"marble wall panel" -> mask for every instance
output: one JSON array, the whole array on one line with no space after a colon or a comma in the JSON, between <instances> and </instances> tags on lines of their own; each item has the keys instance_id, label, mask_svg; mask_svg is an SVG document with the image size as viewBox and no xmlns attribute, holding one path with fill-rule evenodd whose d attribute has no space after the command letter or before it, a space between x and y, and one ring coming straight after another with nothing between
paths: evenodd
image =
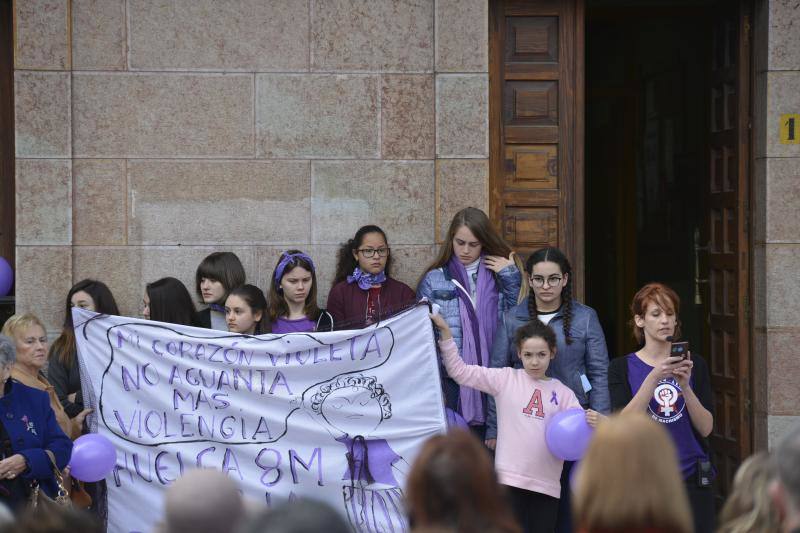
<instances>
[{"instance_id":1,"label":"marble wall panel","mask_svg":"<svg viewBox=\"0 0 800 533\"><path fill-rule=\"evenodd\" d=\"M382 155L384 159L433 159L435 150L435 135L434 82L433 75L385 75L381 77L381 131Z\"/></svg>"},{"instance_id":2,"label":"marble wall panel","mask_svg":"<svg viewBox=\"0 0 800 533\"><path fill-rule=\"evenodd\" d=\"M72 64L74 70L125 70L127 49L126 8L125 0L72 0ZM156 44L163 45L163 40Z\"/></svg>"},{"instance_id":3,"label":"marble wall panel","mask_svg":"<svg viewBox=\"0 0 800 533\"><path fill-rule=\"evenodd\" d=\"M20 245L69 245L72 241L72 177L70 160L49 160L17 159L16 164L16 242Z\"/></svg>"},{"instance_id":4,"label":"marble wall panel","mask_svg":"<svg viewBox=\"0 0 800 533\"><path fill-rule=\"evenodd\" d=\"M72 248L68 246L16 246L16 257L15 304L17 313L31 312L37 315L44 323L49 333L55 333L61 330L64 318L64 300L72 284Z\"/></svg>"},{"instance_id":5,"label":"marble wall panel","mask_svg":"<svg viewBox=\"0 0 800 533\"><path fill-rule=\"evenodd\" d=\"M489 179L489 161L485 159L454 159L450 160L442 159L436 161L436 175L438 196L437 203L437 242L444 240L453 216L464 207L475 207L481 209L488 214L489 206L489 193L488 189Z\"/></svg>"},{"instance_id":6,"label":"marble wall panel","mask_svg":"<svg viewBox=\"0 0 800 533\"><path fill-rule=\"evenodd\" d=\"M14 63L16 69L54 70L66 70L70 69L69 34L69 0L26 0L14 2L14 36L15 40Z\"/></svg>"},{"instance_id":7,"label":"marble wall panel","mask_svg":"<svg viewBox=\"0 0 800 533\"><path fill-rule=\"evenodd\" d=\"M105 160L75 159L73 163L74 195L74 242L78 245L122 245L127 243L127 192L126 161L118 159Z\"/></svg>"},{"instance_id":8,"label":"marble wall panel","mask_svg":"<svg viewBox=\"0 0 800 533\"><path fill-rule=\"evenodd\" d=\"M480 74L468 75L457 74L436 76L436 148L437 158L488 158L488 76Z\"/></svg>"},{"instance_id":9,"label":"marble wall panel","mask_svg":"<svg viewBox=\"0 0 800 533\"><path fill-rule=\"evenodd\" d=\"M14 112L15 134L15 153L18 158L31 157L71 157L71 110L70 77L68 73L56 72L38 72L16 71L14 77Z\"/></svg>"},{"instance_id":10,"label":"marble wall panel","mask_svg":"<svg viewBox=\"0 0 800 533\"><path fill-rule=\"evenodd\" d=\"M488 51L489 47L488 32L488 2L484 0L436 0L436 72L488 72Z\"/></svg>"}]
</instances>

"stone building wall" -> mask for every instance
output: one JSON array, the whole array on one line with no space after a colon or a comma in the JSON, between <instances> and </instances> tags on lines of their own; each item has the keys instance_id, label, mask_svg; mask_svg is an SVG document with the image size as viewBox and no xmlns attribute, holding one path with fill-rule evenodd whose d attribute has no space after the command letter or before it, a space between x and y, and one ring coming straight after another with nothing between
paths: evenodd
<instances>
[{"instance_id":1,"label":"stone building wall","mask_svg":"<svg viewBox=\"0 0 800 533\"><path fill-rule=\"evenodd\" d=\"M790 427L800 423L800 318L800 144L782 144L779 137L781 114L800 114L800 7L794 0L764 0L756 3L754 57L755 84L753 134L755 153L751 210L754 224L752 266L754 279L752 311L754 330L755 393L754 412L757 442L760 446L771 445Z\"/></svg>"},{"instance_id":2,"label":"stone building wall","mask_svg":"<svg viewBox=\"0 0 800 533\"><path fill-rule=\"evenodd\" d=\"M378 223L388 231L398 278L412 285L430 260L452 213L468 204L488 209L488 10L486 0L170 0L27 0L15 2L15 79L17 214L17 309L35 311L54 332L63 318L63 300L72 282L91 276L108 282L125 314L138 315L144 283L169 275L181 278L192 291L195 267L204 256L215 250L233 250L243 260L250 282L265 287L280 251L296 246L310 253L318 263L322 301L328 294L338 245L365 223Z\"/></svg>"}]
</instances>

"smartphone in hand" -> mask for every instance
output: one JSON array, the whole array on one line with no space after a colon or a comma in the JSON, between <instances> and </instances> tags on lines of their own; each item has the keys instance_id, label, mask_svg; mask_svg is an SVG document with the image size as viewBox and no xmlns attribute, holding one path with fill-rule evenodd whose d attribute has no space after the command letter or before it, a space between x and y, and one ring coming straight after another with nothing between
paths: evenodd
<instances>
[{"instance_id":1,"label":"smartphone in hand","mask_svg":"<svg viewBox=\"0 0 800 533\"><path fill-rule=\"evenodd\" d=\"M689 356L689 343L685 341L680 342L674 342L671 344L670 355L672 357L681 357L681 359L686 360Z\"/></svg>"}]
</instances>

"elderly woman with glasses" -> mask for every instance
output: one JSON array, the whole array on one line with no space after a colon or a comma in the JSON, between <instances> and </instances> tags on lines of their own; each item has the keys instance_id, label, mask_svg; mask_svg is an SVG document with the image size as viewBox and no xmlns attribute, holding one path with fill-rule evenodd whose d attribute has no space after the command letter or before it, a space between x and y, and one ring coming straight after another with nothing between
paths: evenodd
<instances>
[{"instance_id":1,"label":"elderly woman with glasses","mask_svg":"<svg viewBox=\"0 0 800 533\"><path fill-rule=\"evenodd\" d=\"M37 484L48 496L55 497L59 489L53 472L63 470L69 461L73 443L64 433L58 424L47 392L26 386L10 378L12 367L16 360L16 346L19 342L0 334L0 423L0 492L0 501L15 510L21 510L26 506L33 485ZM33 343L39 342L37 327L28 327L20 333L22 342L27 343L31 338Z\"/></svg>"}]
</instances>

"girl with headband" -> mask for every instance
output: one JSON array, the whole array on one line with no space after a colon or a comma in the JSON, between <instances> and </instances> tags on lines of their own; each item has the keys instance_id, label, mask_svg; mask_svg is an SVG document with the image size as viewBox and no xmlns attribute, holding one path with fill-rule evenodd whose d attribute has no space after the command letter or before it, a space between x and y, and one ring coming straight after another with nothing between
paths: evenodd
<instances>
[{"instance_id":1,"label":"girl with headband","mask_svg":"<svg viewBox=\"0 0 800 533\"><path fill-rule=\"evenodd\" d=\"M333 319L330 313L317 306L317 283L315 267L311 257L299 250L289 250L282 253L274 270L270 283L267 332L278 333L329 331L333 330Z\"/></svg>"}]
</instances>

